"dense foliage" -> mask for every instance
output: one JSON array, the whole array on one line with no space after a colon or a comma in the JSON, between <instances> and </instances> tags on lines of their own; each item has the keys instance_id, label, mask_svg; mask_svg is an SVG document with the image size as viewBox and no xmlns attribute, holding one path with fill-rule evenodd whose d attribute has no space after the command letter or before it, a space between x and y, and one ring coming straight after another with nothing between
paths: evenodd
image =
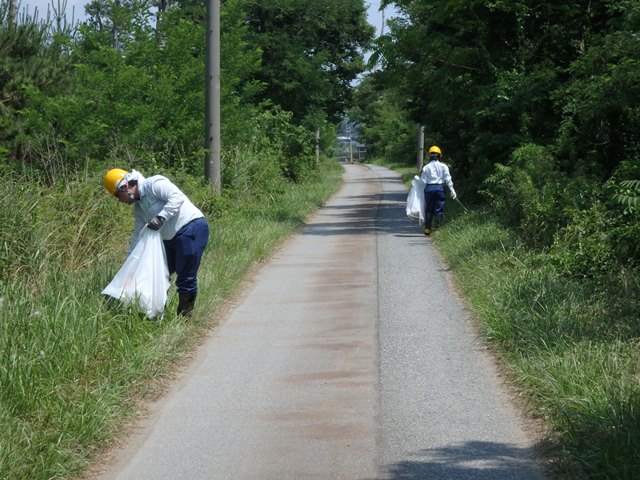
<instances>
[{"instance_id":1,"label":"dense foliage","mask_svg":"<svg viewBox=\"0 0 640 480\"><path fill-rule=\"evenodd\" d=\"M392 20L388 34L378 38L371 64L377 66L359 87L356 107L349 113L362 124L365 141L378 153L395 160L402 156L408 164L415 163L418 125L424 125L427 144L440 144L466 201L489 203L509 227L516 228L531 248L553 250L568 273L578 276L611 273L611 267L640 269L640 252L636 238L640 232L636 193L631 182L640 180L640 77L640 4L635 0L605 0L584 2L492 1L401 0L392 2L402 15ZM577 247L592 243L599 246L579 260L571 254Z\"/></svg>"},{"instance_id":2,"label":"dense foliage","mask_svg":"<svg viewBox=\"0 0 640 480\"><path fill-rule=\"evenodd\" d=\"M6 177L20 183L53 186L81 174L95 176L113 167L135 168L147 174L172 171L200 178L204 167L204 117L205 5L188 0L166 3L161 13L145 0L108 1L94 0L87 7L88 18L83 24L69 25L60 18L47 23L23 14L17 23L10 22L1 8L0 36L0 171L17 172ZM222 179L223 195L232 198L248 193L262 195L281 189L281 181L301 181L316 168L315 140L317 130L321 131L321 150L327 154L333 144L335 125L330 121L347 107L348 95L345 86L364 68L361 50L372 35L372 26L366 26L364 4L356 0L349 2L350 15L340 15L343 5L335 2L313 8L314 18L325 25L301 29L301 14L312 3L304 0L275 2L264 8L248 0L227 0L221 8L221 57ZM0 253L1 269L0 278L9 278L33 253L7 234L0 236L4 248ZM255 24L259 9L265 23L271 15L300 19L300 24L270 25L268 42ZM300 79L275 96L273 85L297 75ZM320 78L326 89L308 89L312 78ZM286 54L284 58L268 56L275 49Z\"/></svg>"},{"instance_id":3,"label":"dense foliage","mask_svg":"<svg viewBox=\"0 0 640 480\"><path fill-rule=\"evenodd\" d=\"M14 22L7 17L7 0L0 4L0 287L0 478L31 479L70 478L82 472L98 448L105 446L136 411L135 400L150 391L212 323L249 268L270 252L339 186L341 168L336 162L328 160L335 136L334 120L348 105L348 84L364 67L361 50L372 36L362 0L353 0L321 4L304 0L270 2L272 9L293 18L312 7L315 21L326 20L325 35L301 19L294 31L285 22L267 42L255 28L257 1L225 0L221 7L221 62L222 192L217 196L204 177L205 3L188 0L162 1L160 11L148 0L94 0L87 7L87 21L70 26L60 14L45 22L22 14ZM199 304L190 323L175 317L175 297L170 297L163 322L149 323L134 309L115 308L99 294L122 264L132 225L132 215L100 186L105 171L111 167L135 168L147 175L162 173L174 180L211 222L211 237L200 272ZM297 80L277 96L268 87L277 84L279 72ZM286 58L267 56L269 47L286 53ZM310 93L309 84L317 78L324 88ZM289 36L295 33L297 50L291 49ZM315 152L317 130L320 134L320 155ZM348 5L349 16L337 14Z\"/></svg>"},{"instance_id":4,"label":"dense foliage","mask_svg":"<svg viewBox=\"0 0 640 480\"><path fill-rule=\"evenodd\" d=\"M87 20L82 24L63 28L26 18L17 26L5 20L0 31L2 98L0 149L8 152L3 164L34 166L52 179L62 171L72 173L84 168L103 170L113 165L132 166L146 171L175 167L197 175L203 170L204 114L205 5L201 3L185 0L162 3L162 12L145 0L93 0L87 7ZM364 68L362 52L371 39L374 28L367 24L362 0L320 3L306 0L283 0L263 5L247 0L227 0L221 7L221 105L223 156L237 148L252 150L261 157L276 159L287 178L298 180L314 167L316 130L321 130L321 150L328 152L333 143L336 120L348 106L351 82ZM223 187L229 187L230 177L236 175L223 167Z\"/></svg>"},{"instance_id":5,"label":"dense foliage","mask_svg":"<svg viewBox=\"0 0 640 480\"><path fill-rule=\"evenodd\" d=\"M265 98L293 113L297 123L313 125L322 112L333 124L337 124L346 106L350 104L352 90L351 83L364 68L361 52L371 39L373 27L366 22L366 12L363 2L351 0L300 1L290 0L280 0L268 2L248 2L251 37L261 50L263 67L258 76L266 85Z\"/></svg>"},{"instance_id":6,"label":"dense foliage","mask_svg":"<svg viewBox=\"0 0 640 480\"><path fill-rule=\"evenodd\" d=\"M447 241L467 294L477 307L488 334L514 370L521 386L535 397L539 413L552 428L557 454L578 470L577 478L632 479L638 476L638 424L640 292L640 6L638 0L540 1L473 0L456 2L444 0L399 0L382 2L396 7L401 15L390 22L388 33L377 39L370 63L372 71L358 87L350 117L358 121L365 141L386 160L415 166L419 125L425 126L425 145L440 144L463 203L477 205L479 216L462 221L464 228Z\"/></svg>"}]
</instances>

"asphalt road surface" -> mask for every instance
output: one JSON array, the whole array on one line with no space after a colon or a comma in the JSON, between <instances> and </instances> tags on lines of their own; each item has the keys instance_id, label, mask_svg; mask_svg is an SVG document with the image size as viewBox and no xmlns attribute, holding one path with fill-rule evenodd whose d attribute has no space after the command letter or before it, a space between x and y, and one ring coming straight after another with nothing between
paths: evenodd
<instances>
[{"instance_id":1,"label":"asphalt road surface","mask_svg":"<svg viewBox=\"0 0 640 480\"><path fill-rule=\"evenodd\" d=\"M527 480L544 478L534 460L534 447L492 361L476 337L465 309L452 290L447 270L416 223L409 220L404 213L407 192L395 173L378 166L345 165L344 185L256 274L247 291L199 351L193 364L183 372L173 389L155 406L99 476L104 480L175 480L430 479Z\"/></svg>"}]
</instances>

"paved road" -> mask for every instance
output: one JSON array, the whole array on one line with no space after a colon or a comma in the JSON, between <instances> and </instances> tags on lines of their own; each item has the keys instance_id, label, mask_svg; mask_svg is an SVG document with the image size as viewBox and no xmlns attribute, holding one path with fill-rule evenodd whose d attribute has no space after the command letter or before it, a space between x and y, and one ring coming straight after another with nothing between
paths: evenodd
<instances>
[{"instance_id":1,"label":"paved road","mask_svg":"<svg viewBox=\"0 0 640 480\"><path fill-rule=\"evenodd\" d=\"M531 457L532 447L506 394L502 391L498 374L471 330L465 310L451 290L446 270L428 241L404 214L406 191L395 173L378 166L345 165L343 188L309 220L303 231L291 238L259 272L246 293L200 351L196 360L169 394L152 411L100 478L104 480L152 480L413 479L537 480L543 478Z\"/></svg>"}]
</instances>

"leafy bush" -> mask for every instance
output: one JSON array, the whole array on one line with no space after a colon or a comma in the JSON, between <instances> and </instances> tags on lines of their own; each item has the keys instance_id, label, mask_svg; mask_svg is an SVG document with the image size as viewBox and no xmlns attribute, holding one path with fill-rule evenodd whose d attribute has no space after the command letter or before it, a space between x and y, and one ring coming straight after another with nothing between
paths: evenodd
<instances>
[{"instance_id":1,"label":"leafy bush","mask_svg":"<svg viewBox=\"0 0 640 480\"><path fill-rule=\"evenodd\" d=\"M529 411L550 427L548 433L555 465L561 470L577 474L568 478L638 479L640 389L639 376L640 330L638 315L640 304L640 287L637 276L617 276L612 272L596 279L568 279L558 273L547 254L534 254L520 247L509 231L494 221L491 215L473 213L452 219L434 240L455 273L457 285L462 288L484 331L493 342L513 379L527 396Z\"/></svg>"},{"instance_id":2,"label":"leafy bush","mask_svg":"<svg viewBox=\"0 0 640 480\"><path fill-rule=\"evenodd\" d=\"M628 208L635 208L640 206L640 180L627 180L621 182L620 185L623 189L623 193L616 194L614 198L622 204Z\"/></svg>"},{"instance_id":3,"label":"leafy bush","mask_svg":"<svg viewBox=\"0 0 640 480\"><path fill-rule=\"evenodd\" d=\"M568 218L568 224L557 231L550 253L552 261L564 275L604 279L615 277L618 272L625 270L633 271L640 268L640 245L637 240L640 236L640 211L631 205L625 206L614 201L614 194L619 188L614 181L609 181L602 191L602 200L596 198L587 206L579 209L565 210Z\"/></svg>"},{"instance_id":4,"label":"leafy bush","mask_svg":"<svg viewBox=\"0 0 640 480\"><path fill-rule=\"evenodd\" d=\"M285 111L277 106L268 111L265 111L254 118L251 125L257 134L252 141L253 147L260 156L270 162L277 161L281 174L288 179L294 181L301 181L315 166L315 134L301 126L292 123L293 114Z\"/></svg>"},{"instance_id":5,"label":"leafy bush","mask_svg":"<svg viewBox=\"0 0 640 480\"><path fill-rule=\"evenodd\" d=\"M626 263L630 263L634 268L640 268L640 244L638 240L640 234L640 156L636 156L635 160L622 162L612 177L606 184L606 193L613 201L610 206L616 213L617 223L611 234L618 257Z\"/></svg>"},{"instance_id":6,"label":"leafy bush","mask_svg":"<svg viewBox=\"0 0 640 480\"><path fill-rule=\"evenodd\" d=\"M550 252L552 261L562 274L570 276L593 278L609 274L617 265L617 258L611 242L610 233L613 226L612 218L602 203L596 203L590 209L574 211L568 225L559 231Z\"/></svg>"},{"instance_id":7,"label":"leafy bush","mask_svg":"<svg viewBox=\"0 0 640 480\"><path fill-rule=\"evenodd\" d=\"M506 225L516 228L521 234L524 241L529 245L546 247L551 244L556 229L562 218L559 199L560 185L559 173L555 170L555 160L544 147L536 145L526 145L514 151L507 165L495 164L495 172L485 179L483 193Z\"/></svg>"}]
</instances>

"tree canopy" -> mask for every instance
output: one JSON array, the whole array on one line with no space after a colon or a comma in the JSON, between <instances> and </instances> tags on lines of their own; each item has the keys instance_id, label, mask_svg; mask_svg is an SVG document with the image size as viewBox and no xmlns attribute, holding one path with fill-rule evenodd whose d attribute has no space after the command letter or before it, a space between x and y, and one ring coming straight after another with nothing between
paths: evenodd
<instances>
[{"instance_id":1,"label":"tree canopy","mask_svg":"<svg viewBox=\"0 0 640 480\"><path fill-rule=\"evenodd\" d=\"M7 160L40 168L44 165L61 165L73 171L88 161L97 165L119 161L184 168L194 173L200 169L204 132L205 5L198 1L178 0L156 4L143 0L93 0L86 8L87 20L63 32L28 17L16 28L5 18L0 35L3 60L0 70L3 79L2 148L8 153ZM373 36L373 27L367 24L363 0L316 2L305 0L282 0L268 3L245 0L226 0L221 7L221 108L223 147L232 150L238 146L265 149L260 137L270 137L275 149L281 149L286 175L295 178L298 170L311 161L316 129L324 130L322 147L329 148L336 122L350 103L353 79L364 70L363 53ZM278 130L282 138L274 139L273 123L279 116L293 128Z\"/></svg>"},{"instance_id":2,"label":"tree canopy","mask_svg":"<svg viewBox=\"0 0 640 480\"><path fill-rule=\"evenodd\" d=\"M351 103L352 83L358 74L364 71L363 52L368 46L373 34L374 27L367 23L364 3L359 0L331 0L320 2L309 0L277 0L270 2L257 2L248 0L247 5L249 26L253 43L259 46L262 54L262 69L256 77L265 84L264 98L292 113L296 121L301 123L323 111L330 122L336 123Z\"/></svg>"},{"instance_id":3,"label":"tree canopy","mask_svg":"<svg viewBox=\"0 0 640 480\"><path fill-rule=\"evenodd\" d=\"M473 0L461 2L401 0L394 3L402 15L390 23L389 33L377 41L376 59L383 61L383 68L374 74L386 97L390 89L406 111L408 121L424 125L434 140L445 142L451 159L455 158L460 172L474 179L496 162L504 162L516 147L530 142L544 145L556 153L563 171L586 170L605 179L614 172L618 164L638 152L638 97L639 9L637 1L542 2L538 1L490 1Z\"/></svg>"},{"instance_id":4,"label":"tree canopy","mask_svg":"<svg viewBox=\"0 0 640 480\"><path fill-rule=\"evenodd\" d=\"M378 155L415 164L417 127L423 124L427 143L440 145L465 198L471 201L490 205L507 224L518 229L530 246L564 252L564 243L583 241L570 232L585 230L585 236L591 235L590 222L607 225L606 239L599 239L609 258L619 256L638 264L640 251L630 241L631 232L640 233L637 208L629 181L640 180L640 4L637 0L541 1L537 0L503 1L468 0L457 2L442 0L402 0L382 2L394 5L401 14L390 21L387 34L377 39L370 64L371 72L358 87L355 106L348 114L360 123L364 139ZM573 265L575 274L590 271L586 261Z\"/></svg>"}]
</instances>

